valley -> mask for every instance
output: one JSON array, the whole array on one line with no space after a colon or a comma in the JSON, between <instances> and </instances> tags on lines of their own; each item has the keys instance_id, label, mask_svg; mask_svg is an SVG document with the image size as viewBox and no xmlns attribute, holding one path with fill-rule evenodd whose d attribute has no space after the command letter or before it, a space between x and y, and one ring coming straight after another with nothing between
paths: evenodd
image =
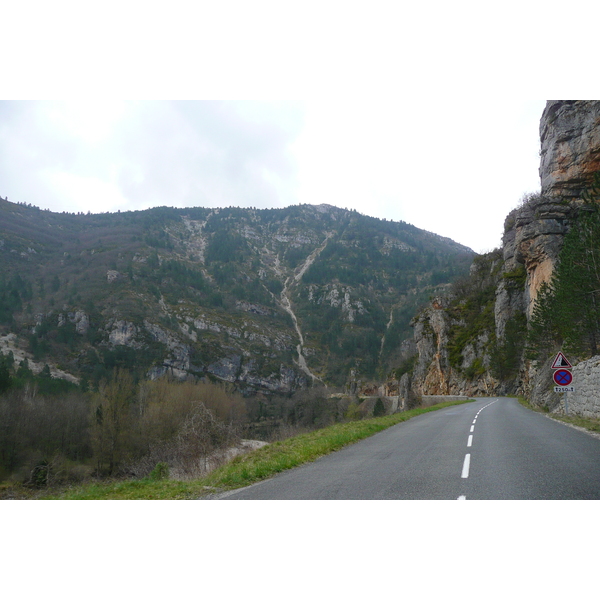
<instances>
[{"instance_id":1,"label":"valley","mask_svg":"<svg viewBox=\"0 0 600 600\"><path fill-rule=\"evenodd\" d=\"M541 119L540 191L527 194L505 220L502 246L480 256L458 243L406 223L377 219L326 204L289 206L281 209L201 208L160 208L116 214L60 214L0 199L0 427L0 475L47 482L51 472L71 477L123 474L158 478L168 467L184 479L204 474L197 459L244 445L241 436L275 442L307 431L408 412L434 398L526 397L535 409L561 416L568 406L551 381L551 360L559 350L568 354L577 382L567 398L572 415L594 421L600 417L598 345L600 341L600 244L599 101L549 101Z\"/></svg>"}]
</instances>

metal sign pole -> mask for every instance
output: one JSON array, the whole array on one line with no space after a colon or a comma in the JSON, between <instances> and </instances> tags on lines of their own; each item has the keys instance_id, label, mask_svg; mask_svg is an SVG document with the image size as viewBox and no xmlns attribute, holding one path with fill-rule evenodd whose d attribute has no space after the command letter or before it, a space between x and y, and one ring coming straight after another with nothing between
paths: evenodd
<instances>
[{"instance_id":1,"label":"metal sign pole","mask_svg":"<svg viewBox=\"0 0 600 600\"><path fill-rule=\"evenodd\" d=\"M563 392L565 411L567 417L569 413L567 395L568 391L574 391L574 387L572 385L573 377L571 372L572 366L571 364L562 352L559 352L552 363L551 367L554 371L553 378L556 385L554 392Z\"/></svg>"}]
</instances>

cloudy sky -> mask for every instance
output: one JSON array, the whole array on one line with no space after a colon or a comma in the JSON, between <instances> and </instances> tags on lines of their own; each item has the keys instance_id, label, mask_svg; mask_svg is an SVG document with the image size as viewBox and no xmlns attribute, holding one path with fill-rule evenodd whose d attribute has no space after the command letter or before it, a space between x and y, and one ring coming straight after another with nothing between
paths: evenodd
<instances>
[{"instance_id":1,"label":"cloudy sky","mask_svg":"<svg viewBox=\"0 0 600 600\"><path fill-rule=\"evenodd\" d=\"M500 245L504 219L524 194L539 190L539 121L547 98L592 98L589 60L595 55L595 31L587 0L573 0L568 10L554 10L554 2L534 0L484 4L472 1L407 3L373 0L369 3L341 3L328 0L284 3L266 0L193 4L175 0L168 7L129 0L106 0L99 10L68 0L53 3L27 2L9 4L3 16L3 60L0 66L0 196L56 211L86 212L138 210L156 206L232 206L279 207L302 203L327 203L377 217L404 221L453 239L481 253ZM577 48L577 53L549 50L548 41L558 29L563 47Z\"/></svg>"},{"instance_id":2,"label":"cloudy sky","mask_svg":"<svg viewBox=\"0 0 600 600\"><path fill-rule=\"evenodd\" d=\"M96 212L138 210L161 205L180 207L203 206L282 207L292 204L330 204L380 218L403 221L451 238L480 252L499 245L505 216L525 193L539 189L539 121L546 100L472 103L461 97L420 99L405 98L283 101L126 101L105 100L9 101L0 102L0 195L14 202L24 202L59 212Z\"/></svg>"}]
</instances>

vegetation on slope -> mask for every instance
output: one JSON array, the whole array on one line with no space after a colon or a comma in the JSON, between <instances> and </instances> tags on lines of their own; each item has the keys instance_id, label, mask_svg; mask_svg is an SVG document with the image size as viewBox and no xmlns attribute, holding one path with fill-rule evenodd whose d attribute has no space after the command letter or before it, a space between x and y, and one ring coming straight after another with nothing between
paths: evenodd
<instances>
[{"instance_id":1,"label":"vegetation on slope","mask_svg":"<svg viewBox=\"0 0 600 600\"><path fill-rule=\"evenodd\" d=\"M217 449L235 444L249 416L244 399L219 385L193 382L177 383L166 379L136 382L129 372L117 369L111 378L103 380L97 392L83 392L79 386L46 376L7 370L5 360L0 361L0 479L27 482L33 486L57 484L93 476L100 477L129 474L147 475L158 462L165 461L182 473L188 473L200 456L206 456Z\"/></svg>"},{"instance_id":2,"label":"vegetation on slope","mask_svg":"<svg viewBox=\"0 0 600 600\"><path fill-rule=\"evenodd\" d=\"M519 295L523 293L525 281L525 269L519 266L513 271L506 272L501 248L475 257L469 275L455 280L443 296L444 318L447 328L442 335L446 335L444 342L449 365L457 376L467 381L475 381L490 374L510 389L518 376L524 350L527 328L526 316L518 311L506 318L501 339L497 334L496 312L497 308L497 294L500 287L512 298L513 293ZM424 330L426 335L433 333L429 322ZM399 369L397 373L406 372L408 369Z\"/></svg>"},{"instance_id":3,"label":"vegetation on slope","mask_svg":"<svg viewBox=\"0 0 600 600\"><path fill-rule=\"evenodd\" d=\"M239 370L226 378L245 376L239 388L246 393L271 390L266 380L280 380L282 364L292 388L303 385L306 375L296 366L298 337L290 315L282 306L280 294L286 289L304 338L308 365L329 385L344 385L350 370L355 368L365 380L387 372L394 364L401 342L411 336L409 319L430 294L467 270L473 255L468 249L407 224L381 220L332 207L295 206L277 210L176 208L164 207L135 212L94 215L58 214L0 200L0 332L15 332L38 361L53 363L83 379L95 389L115 366L134 371L141 377L150 371L163 372L173 366L194 376L223 378L221 362L239 361ZM136 328L131 337L114 343L109 337L119 323ZM294 279L297 270L320 248L302 278ZM86 327L78 322L85 315Z\"/></svg>"},{"instance_id":4,"label":"vegetation on slope","mask_svg":"<svg viewBox=\"0 0 600 600\"><path fill-rule=\"evenodd\" d=\"M489 368L494 376L501 380L510 381L517 376L523 348L526 323L525 318L518 315L508 320L503 339L499 340L496 335L495 309L497 288L502 277L506 278L502 271L504 265L500 248L493 251L475 258L470 276L456 281L452 286L448 311L451 325L448 336L448 354L450 365L468 380L473 380L485 374ZM477 357L468 364L464 366L465 352L469 345L477 351ZM522 292L522 285L513 284L512 274L508 274L515 291Z\"/></svg>"}]
</instances>

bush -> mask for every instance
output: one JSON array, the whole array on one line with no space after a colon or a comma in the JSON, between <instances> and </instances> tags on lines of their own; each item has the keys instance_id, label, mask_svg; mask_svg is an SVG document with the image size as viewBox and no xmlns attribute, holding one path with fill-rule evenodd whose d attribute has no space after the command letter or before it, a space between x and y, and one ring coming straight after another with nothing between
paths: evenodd
<instances>
[{"instance_id":1,"label":"bush","mask_svg":"<svg viewBox=\"0 0 600 600\"><path fill-rule=\"evenodd\" d=\"M21 389L9 389L0 399L0 471L5 478L18 475L22 482L31 480L32 471L38 467L33 480L40 482L45 466L49 468L51 474L57 472L58 459L79 462L89 459L92 454L89 433L89 396L76 392L54 397L50 397L39 394L36 386L27 381ZM48 469L45 469L48 482Z\"/></svg>"},{"instance_id":2,"label":"bush","mask_svg":"<svg viewBox=\"0 0 600 600\"><path fill-rule=\"evenodd\" d=\"M345 419L351 421L359 420L362 418L362 414L360 410L360 405L357 403L351 403L348 408L345 415Z\"/></svg>"},{"instance_id":3,"label":"bush","mask_svg":"<svg viewBox=\"0 0 600 600\"><path fill-rule=\"evenodd\" d=\"M379 417L385 415L386 411L385 407L381 398L377 398L377 399L373 408L373 417Z\"/></svg>"},{"instance_id":4,"label":"bush","mask_svg":"<svg viewBox=\"0 0 600 600\"><path fill-rule=\"evenodd\" d=\"M154 481L168 479L169 475L169 467L167 463L163 462L158 462L155 467L150 473L148 477Z\"/></svg>"},{"instance_id":5,"label":"bush","mask_svg":"<svg viewBox=\"0 0 600 600\"><path fill-rule=\"evenodd\" d=\"M173 436L160 440L150 440L150 446L145 454L127 465L126 470L129 474L139 477L147 477L153 480L168 478L170 476L176 479L190 479L204 475L218 462L215 457L219 451L238 444L239 440L236 429L230 424L226 424L217 419L215 415L200 402L195 402L189 409L180 426Z\"/></svg>"}]
</instances>

